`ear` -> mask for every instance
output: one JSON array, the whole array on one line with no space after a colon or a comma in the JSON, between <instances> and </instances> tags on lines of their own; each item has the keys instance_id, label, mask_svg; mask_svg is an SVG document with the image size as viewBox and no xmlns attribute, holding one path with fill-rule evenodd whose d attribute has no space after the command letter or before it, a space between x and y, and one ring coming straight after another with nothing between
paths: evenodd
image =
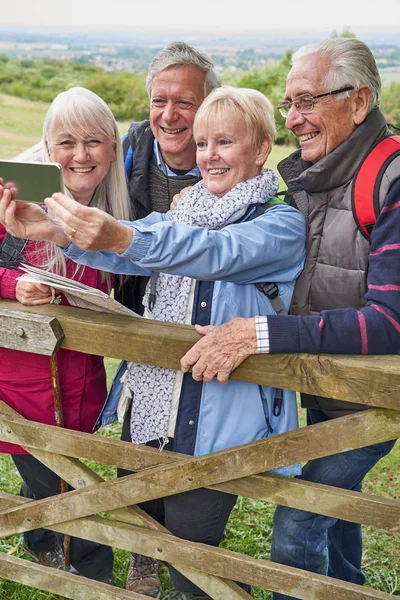
<instances>
[{"instance_id":1,"label":"ear","mask_svg":"<svg viewBox=\"0 0 400 600\"><path fill-rule=\"evenodd\" d=\"M371 91L369 87L365 85L363 85L354 92L355 95L353 107L353 118L355 125L360 125L365 119L368 113L371 95Z\"/></svg>"},{"instance_id":2,"label":"ear","mask_svg":"<svg viewBox=\"0 0 400 600\"><path fill-rule=\"evenodd\" d=\"M258 148L256 156L256 164L262 167L266 161L271 149L272 143L271 145L271 140L269 136L266 136L264 140L258 145Z\"/></svg>"}]
</instances>

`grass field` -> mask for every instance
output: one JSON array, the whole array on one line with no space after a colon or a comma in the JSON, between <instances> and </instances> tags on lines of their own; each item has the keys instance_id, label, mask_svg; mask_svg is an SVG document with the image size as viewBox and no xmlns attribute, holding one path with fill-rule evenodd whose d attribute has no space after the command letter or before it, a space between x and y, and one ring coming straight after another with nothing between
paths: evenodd
<instances>
[{"instance_id":1,"label":"grass field","mask_svg":"<svg viewBox=\"0 0 400 600\"><path fill-rule=\"evenodd\" d=\"M269 558L272 525L273 505L240 497L229 521L223 546L229 549L260 558ZM0 94L0 157L7 160L38 141L41 135L41 128L47 105L11 97ZM363 568L367 576L367 585L377 590L384 591L395 596L400 596L400 533L389 534L372 528L364 528L364 540ZM400 480L399 470L400 454L399 442L390 455L384 459L371 471L366 479L364 487L365 492L399 500ZM60 600L60 596L49 594L5 580L0 580L0 600ZM0 455L0 489L7 492L17 494L19 489L20 481L10 457L6 455ZM128 556L126 552L115 550L115 570L116 584L123 588L128 564ZM0 551L17 556L22 556L20 535L0 540ZM285 147L274 147L269 162L272 167L289 152ZM88 463L103 476L109 478L115 476L115 469ZM96 434L119 438L119 427L114 425L103 429ZM112 377L118 362L107 358L106 364L109 381ZM272 598L268 591L256 590L256 599L265 600ZM164 591L168 586L168 576L164 568L162 577ZM129 123L120 123L120 133L126 133ZM303 424L305 415L300 410Z\"/></svg>"}]
</instances>

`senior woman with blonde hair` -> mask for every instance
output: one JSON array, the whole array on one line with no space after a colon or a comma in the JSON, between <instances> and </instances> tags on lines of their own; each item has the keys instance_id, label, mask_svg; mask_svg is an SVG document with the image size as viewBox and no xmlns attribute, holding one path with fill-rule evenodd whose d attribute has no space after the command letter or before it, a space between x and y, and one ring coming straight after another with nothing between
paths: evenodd
<instances>
[{"instance_id":1,"label":"senior woman with blonde hair","mask_svg":"<svg viewBox=\"0 0 400 600\"><path fill-rule=\"evenodd\" d=\"M129 208L120 139L116 123L111 111L100 97L85 88L73 88L58 95L51 105L45 117L42 142L20 155L17 159L44 162L54 161L61 164L67 197L73 205L92 206L101 212L106 211L115 218L129 218ZM21 262L29 262L34 265L75 279L104 291L110 291L113 278L110 274L88 267L81 267L67 258L58 246L50 242L30 242L14 239L0 227L0 297L14 299L26 305L37 305L52 302L50 286L29 282L18 267ZM0 348L0 398L27 419L55 425L51 369L48 357L40 355ZM64 350L60 350L57 355L62 406L65 428L91 433L106 397L106 380L102 357ZM60 479L49 469L17 445L0 442L0 452L10 453L23 480L21 494L27 498L40 499L60 493ZM113 553L110 547L72 537L70 552L71 564L75 571L93 579L112 583ZM24 551L40 564L64 569L64 556L61 535L45 529L38 529L24 533ZM22 219L38 218L37 226L46 226L54 218L50 208L47 213L38 206L21 203L19 210ZM14 250L11 257L6 252L11 246ZM65 297L61 295L61 304L68 304ZM4 197L10 197L10 190L5 190ZM29 237L22 231L22 238Z\"/></svg>"},{"instance_id":2,"label":"senior woman with blonde hair","mask_svg":"<svg viewBox=\"0 0 400 600\"><path fill-rule=\"evenodd\" d=\"M273 170L263 168L276 132L271 104L261 93L253 90L222 87L212 92L198 110L194 124L194 136L197 147L197 160L203 179L186 193L176 209L166 214L154 213L139 221L120 222L91 207L76 206L65 196L57 194L46 202L60 220L59 225L52 223L45 228L32 223L25 227L29 235L36 238L44 235L65 248L66 255L80 263L125 274L152 274L144 299L145 317L179 323L221 324L234 316L246 317L274 312L275 302L256 286L260 283L271 283L278 292L280 305L289 308L295 281L302 269L304 258L304 219L297 210L276 199L279 179ZM230 380L225 387L214 381L195 382L190 375L163 368L131 363L128 367L123 394L132 396L131 431L133 443L146 443L189 454L202 455L297 428L295 392L284 391L282 396L273 388ZM235 500L235 496L208 489L199 489L163 499L165 525L173 533L182 538L218 546ZM166 598L180 600L208 597L178 572L170 568L173 589ZM0 203L0 219L17 235L22 229L18 204L5 197ZM279 471L292 476L301 471L297 464ZM71 244L65 234L77 230Z\"/></svg>"}]
</instances>

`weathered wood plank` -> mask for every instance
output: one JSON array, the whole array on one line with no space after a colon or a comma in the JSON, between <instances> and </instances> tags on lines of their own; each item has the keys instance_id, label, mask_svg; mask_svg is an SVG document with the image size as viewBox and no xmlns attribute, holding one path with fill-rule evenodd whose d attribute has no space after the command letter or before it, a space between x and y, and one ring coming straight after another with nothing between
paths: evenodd
<instances>
[{"instance_id":1,"label":"weathered wood plank","mask_svg":"<svg viewBox=\"0 0 400 600\"><path fill-rule=\"evenodd\" d=\"M202 572L190 566L177 562L169 562L210 596L216 600L250 600L251 596L234 582ZM99 518L87 518L55 526L52 530L62 533L81 537L96 542L109 545L115 548L120 547L120 537L113 539L114 529L110 530L110 521ZM147 536L143 536L143 528L130 528L119 522L120 527L117 531L119 537L123 528L126 532L124 539L124 549L130 552L138 552L144 555ZM0 492L0 509L31 503L32 500ZM166 534L178 546L184 543L181 539L174 537L163 527L157 523L158 530ZM152 538L153 558L159 558L160 546L154 547L154 539ZM35 587L41 587L35 583L26 583ZM133 511L144 512L135 506ZM14 580L8 576L6 578ZM123 509L128 511L131 509Z\"/></svg>"},{"instance_id":2,"label":"weathered wood plank","mask_svg":"<svg viewBox=\"0 0 400 600\"><path fill-rule=\"evenodd\" d=\"M340 427L333 420L230 449L170 465L162 465L123 478L67 493L57 499L57 507L52 499L45 499L34 502L28 509L23 506L1 513L0 535L4 536L105 511L148 500L244 477L301 461L328 455L398 437L400 433L400 412L378 409L354 414L341 418Z\"/></svg>"},{"instance_id":3,"label":"weathered wood plank","mask_svg":"<svg viewBox=\"0 0 400 600\"><path fill-rule=\"evenodd\" d=\"M0 553L0 578L6 579L59 595L74 600L144 600L141 595L89 579L71 574L63 571L37 565L29 561L10 556Z\"/></svg>"},{"instance_id":4,"label":"weathered wood plank","mask_svg":"<svg viewBox=\"0 0 400 600\"><path fill-rule=\"evenodd\" d=\"M64 533L68 531L71 535L77 535L100 543L111 544L113 540L118 540L118 547L130 551L135 550L170 563L180 562L190 569L190 565L194 565L206 574L239 580L261 588L293 595L304 600L325 600L330 597L339 600L389 600L390 595L370 589L285 566L262 559L256 559L234 552L182 540L170 535L128 526L96 517L77 520L52 527L55 531ZM219 600L230 600L231 596L217 595L212 596ZM32 502L24 498L17 501L32 505ZM0 493L0 506L4 495Z\"/></svg>"},{"instance_id":5,"label":"weathered wood plank","mask_svg":"<svg viewBox=\"0 0 400 600\"><path fill-rule=\"evenodd\" d=\"M307 511L313 512L394 532L398 532L400 528L400 501L380 497L370 494L350 491L330 486L271 474L257 475L216 485L212 488L248 497Z\"/></svg>"},{"instance_id":6,"label":"weathered wood plank","mask_svg":"<svg viewBox=\"0 0 400 600\"><path fill-rule=\"evenodd\" d=\"M43 314L27 313L15 310L11 310L0 308L0 346L11 349L38 353L36 354L52 355L56 352L60 345L64 334L58 320L54 317ZM13 302L8 305L15 307L21 306L19 303Z\"/></svg>"},{"instance_id":7,"label":"weathered wood plank","mask_svg":"<svg viewBox=\"0 0 400 600\"><path fill-rule=\"evenodd\" d=\"M250 357L232 374L232 378L248 382L295 390L373 406L400 410L400 356L366 356L289 354L285 355L259 355ZM14 302L1 300L0 308L18 310L23 315L29 313L45 315L57 318L65 334L62 347L70 349L176 369L180 368L179 360L184 354L199 338L193 327L182 325L145 320L51 305L39 307L24 307Z\"/></svg>"},{"instance_id":8,"label":"weathered wood plank","mask_svg":"<svg viewBox=\"0 0 400 600\"><path fill-rule=\"evenodd\" d=\"M57 444L57 452L64 453L73 451L74 455L123 468L138 470L160 464L170 464L179 460L191 460L191 457L165 451L161 453L157 450L144 446L138 446L101 437L94 439L91 435L67 430L60 431L50 426L30 422L20 419L4 419L3 410L12 410L0 401L0 439L22 444L33 454L77 489L85 486L81 483L93 472L74 459L65 459L64 470L60 472L53 454L46 452L47 460L41 459L40 451L32 448L31 443L37 448L50 448ZM271 474L264 474L218 484L210 487L226 492L284 505L307 511L312 506L315 512L371 526L394 531L400 527L400 502L358 492L353 492L329 486L307 482ZM87 485L101 482L100 478L91 477ZM73 461L73 474L68 467L69 460ZM12 433L3 436L4 429L9 429ZM77 464L81 470L76 474ZM138 460L136 450L140 450ZM22 427L16 428L18 422Z\"/></svg>"},{"instance_id":9,"label":"weathered wood plank","mask_svg":"<svg viewBox=\"0 0 400 600\"><path fill-rule=\"evenodd\" d=\"M75 488L78 489L102 482L102 478L77 460L39 450L30 449L31 454ZM172 565L207 593L218 600L223 600L228 597L232 600L250 600L251 596L235 583L231 582L202 573L193 568L187 568L179 562ZM170 532L137 506L123 508L110 512L110 516L123 522L149 528L164 533ZM9 415L17 414L14 410L0 402ZM113 540L110 545L117 547L119 541ZM91 435L92 443L96 443ZM22 504L14 501L14 505ZM141 552L141 548L137 548L137 552ZM4 504L3 509L8 508ZM79 527L77 535L79 536Z\"/></svg>"},{"instance_id":10,"label":"weathered wood plank","mask_svg":"<svg viewBox=\"0 0 400 600\"><path fill-rule=\"evenodd\" d=\"M136 547L140 547L144 554L156 557L167 562L176 562L180 561L186 565L196 565L196 569L217 576L241 581L260 588L292 595L302 600L326 600L331 598L337 600L388 600L392 597L388 594L294 568L281 565L262 559L255 559L248 556L223 549L181 540L175 541L171 536L147 530L141 531L139 527L129 531L118 523L110 523L110 527L113 531L111 538L119 540L119 546L126 549L125 545L132 548L133 538L138 536L135 542ZM95 526L100 525L98 518L84 519L85 527L91 523L93 536ZM220 600L227 600L226 596Z\"/></svg>"},{"instance_id":11,"label":"weathered wood plank","mask_svg":"<svg viewBox=\"0 0 400 600\"><path fill-rule=\"evenodd\" d=\"M128 443L102 437L96 437L96 444L91 443L93 439L91 434L56 428L51 426L31 421L23 420L12 415L6 416L3 412L5 404L0 401L0 440L27 446L39 448L48 452L55 452L61 455L82 458L135 471L165 463L162 455L166 454L152 447L148 453L149 447ZM167 455L173 455L172 461L187 459L187 456L171 453Z\"/></svg>"}]
</instances>

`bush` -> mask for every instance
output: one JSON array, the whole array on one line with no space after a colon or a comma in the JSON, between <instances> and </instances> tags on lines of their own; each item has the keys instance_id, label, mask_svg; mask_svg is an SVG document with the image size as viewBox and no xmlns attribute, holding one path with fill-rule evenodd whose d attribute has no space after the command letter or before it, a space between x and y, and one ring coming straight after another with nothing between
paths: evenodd
<instances>
[{"instance_id":1,"label":"bush","mask_svg":"<svg viewBox=\"0 0 400 600\"><path fill-rule=\"evenodd\" d=\"M256 68L242 75L236 82L237 87L244 87L256 89L262 92L271 102L274 108L275 117L277 126L277 133L276 144L293 144L294 140L293 135L286 129L284 121L276 107L278 103L284 96L287 75L290 69L290 64L292 53L291 51L287 51L281 61L277 63L275 62L262 68Z\"/></svg>"}]
</instances>

